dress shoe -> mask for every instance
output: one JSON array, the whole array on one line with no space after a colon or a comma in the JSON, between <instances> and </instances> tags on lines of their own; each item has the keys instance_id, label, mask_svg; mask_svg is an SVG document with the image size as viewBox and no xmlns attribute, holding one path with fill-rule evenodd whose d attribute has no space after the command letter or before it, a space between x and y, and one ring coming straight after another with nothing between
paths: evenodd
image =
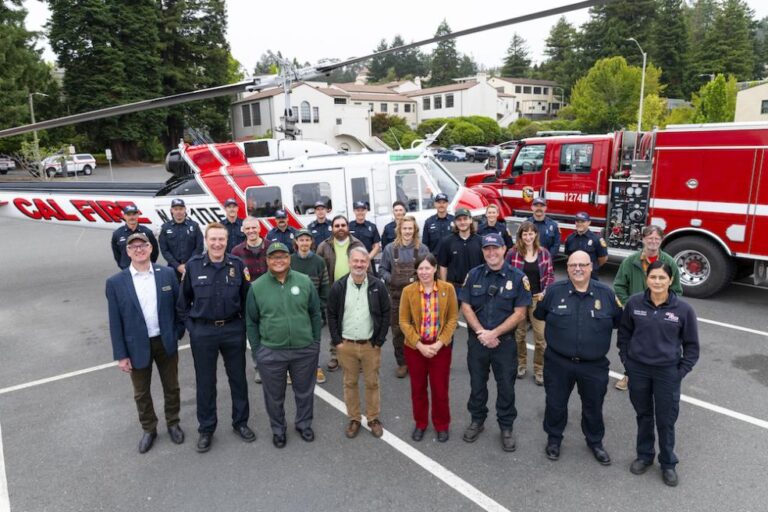
<instances>
[{"instance_id":1,"label":"dress shoe","mask_svg":"<svg viewBox=\"0 0 768 512\"><path fill-rule=\"evenodd\" d=\"M373 436L377 438L381 438L384 432L383 427L381 423L378 419L373 419L375 420L368 421L367 425L370 429Z\"/></svg>"},{"instance_id":2,"label":"dress shoe","mask_svg":"<svg viewBox=\"0 0 768 512\"><path fill-rule=\"evenodd\" d=\"M296 427L296 431L300 433L302 439L306 442L310 442L314 441L315 437L314 431L311 427L307 427L303 429Z\"/></svg>"},{"instance_id":3,"label":"dress shoe","mask_svg":"<svg viewBox=\"0 0 768 512\"><path fill-rule=\"evenodd\" d=\"M286 445L286 435L284 434L280 435L276 434L274 434L272 439L273 445L277 448L284 448Z\"/></svg>"},{"instance_id":4,"label":"dress shoe","mask_svg":"<svg viewBox=\"0 0 768 512\"><path fill-rule=\"evenodd\" d=\"M639 458L633 461L630 467L630 472L636 475L640 475L644 474L647 470L653 463Z\"/></svg>"},{"instance_id":5,"label":"dress shoe","mask_svg":"<svg viewBox=\"0 0 768 512\"><path fill-rule=\"evenodd\" d=\"M204 453L210 450L212 442L213 433L207 432L200 433L196 448L198 453Z\"/></svg>"},{"instance_id":6,"label":"dress shoe","mask_svg":"<svg viewBox=\"0 0 768 512\"><path fill-rule=\"evenodd\" d=\"M463 435L463 440L466 442L471 443L477 440L481 432L483 432L484 428L483 424L479 423L472 422L466 429Z\"/></svg>"},{"instance_id":7,"label":"dress shoe","mask_svg":"<svg viewBox=\"0 0 768 512\"><path fill-rule=\"evenodd\" d=\"M677 486L679 482L677 474L675 468L668 468L662 470L662 479L664 483L668 486L673 487Z\"/></svg>"},{"instance_id":8,"label":"dress shoe","mask_svg":"<svg viewBox=\"0 0 768 512\"><path fill-rule=\"evenodd\" d=\"M139 453L143 454L149 451L152 447L155 440L157 436L157 432L145 432L140 440L138 447Z\"/></svg>"},{"instance_id":9,"label":"dress shoe","mask_svg":"<svg viewBox=\"0 0 768 512\"><path fill-rule=\"evenodd\" d=\"M408 374L408 367L405 365L399 365L396 371L396 376L401 379L406 377Z\"/></svg>"},{"instance_id":10,"label":"dress shoe","mask_svg":"<svg viewBox=\"0 0 768 512\"><path fill-rule=\"evenodd\" d=\"M254 374L254 383L259 384L263 383L262 382L262 379L260 375L260 373L258 369L255 369Z\"/></svg>"},{"instance_id":11,"label":"dress shoe","mask_svg":"<svg viewBox=\"0 0 768 512\"><path fill-rule=\"evenodd\" d=\"M357 436L359 432L361 425L360 421L354 420L350 420L350 421L345 430L346 437L351 439Z\"/></svg>"},{"instance_id":12,"label":"dress shoe","mask_svg":"<svg viewBox=\"0 0 768 512\"><path fill-rule=\"evenodd\" d=\"M234 432L244 441L249 443L256 440L256 435L247 425L243 424L241 425L233 427Z\"/></svg>"},{"instance_id":13,"label":"dress shoe","mask_svg":"<svg viewBox=\"0 0 768 512\"><path fill-rule=\"evenodd\" d=\"M545 449L545 453L548 459L554 461L559 460L560 456L560 445L552 443L547 445Z\"/></svg>"},{"instance_id":14,"label":"dress shoe","mask_svg":"<svg viewBox=\"0 0 768 512\"><path fill-rule=\"evenodd\" d=\"M437 432L437 441L443 443L447 442L449 439L449 431L447 430L443 430L445 431L441 431Z\"/></svg>"},{"instance_id":15,"label":"dress shoe","mask_svg":"<svg viewBox=\"0 0 768 512\"><path fill-rule=\"evenodd\" d=\"M601 446L592 446L591 449L596 460L601 464L606 466L611 464L611 459L609 455L605 449Z\"/></svg>"},{"instance_id":16,"label":"dress shoe","mask_svg":"<svg viewBox=\"0 0 768 512\"><path fill-rule=\"evenodd\" d=\"M501 442L503 451L508 452L514 452L516 448L516 444L514 436L512 429L505 429L501 431Z\"/></svg>"},{"instance_id":17,"label":"dress shoe","mask_svg":"<svg viewBox=\"0 0 768 512\"><path fill-rule=\"evenodd\" d=\"M525 366L518 366L517 371L517 378L520 379L524 378L524 377L526 374L527 370Z\"/></svg>"},{"instance_id":18,"label":"dress shoe","mask_svg":"<svg viewBox=\"0 0 768 512\"><path fill-rule=\"evenodd\" d=\"M168 427L168 432L173 443L178 444L182 444L185 438L185 434L178 424Z\"/></svg>"},{"instance_id":19,"label":"dress shoe","mask_svg":"<svg viewBox=\"0 0 768 512\"><path fill-rule=\"evenodd\" d=\"M425 432L425 429L421 429L417 427L415 427L413 431L411 436L412 440L418 442L422 440L424 436Z\"/></svg>"}]
</instances>

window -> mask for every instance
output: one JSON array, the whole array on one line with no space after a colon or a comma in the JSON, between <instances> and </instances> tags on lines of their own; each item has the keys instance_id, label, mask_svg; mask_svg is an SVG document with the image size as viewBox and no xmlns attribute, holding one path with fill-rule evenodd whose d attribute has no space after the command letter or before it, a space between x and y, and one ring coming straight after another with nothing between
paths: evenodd
<instances>
[{"instance_id":1,"label":"window","mask_svg":"<svg viewBox=\"0 0 768 512\"><path fill-rule=\"evenodd\" d=\"M547 110L547 106L545 105L541 105L541 110L544 112L548 111Z\"/></svg>"},{"instance_id":2,"label":"window","mask_svg":"<svg viewBox=\"0 0 768 512\"><path fill-rule=\"evenodd\" d=\"M404 104L404 112L406 113L410 113L411 111L411 105L409 104Z\"/></svg>"},{"instance_id":3,"label":"window","mask_svg":"<svg viewBox=\"0 0 768 512\"><path fill-rule=\"evenodd\" d=\"M397 103L393 104L393 109L394 113L398 113L399 111L399 105L400 104Z\"/></svg>"},{"instance_id":4,"label":"window","mask_svg":"<svg viewBox=\"0 0 768 512\"><path fill-rule=\"evenodd\" d=\"M768 100L762 100L761 105L761 114L768 114Z\"/></svg>"},{"instance_id":5,"label":"window","mask_svg":"<svg viewBox=\"0 0 768 512\"><path fill-rule=\"evenodd\" d=\"M548 95L549 93L549 89L548 87L544 87L542 88L542 92L544 95Z\"/></svg>"},{"instance_id":6,"label":"window","mask_svg":"<svg viewBox=\"0 0 768 512\"><path fill-rule=\"evenodd\" d=\"M340 126L341 124L342 126L342 118L336 118L336 125Z\"/></svg>"},{"instance_id":7,"label":"window","mask_svg":"<svg viewBox=\"0 0 768 512\"><path fill-rule=\"evenodd\" d=\"M370 205L370 196L368 191L368 187L367 178L363 177L358 178L351 178L350 183L352 194L352 198L353 202L359 201L363 201Z\"/></svg>"},{"instance_id":8,"label":"window","mask_svg":"<svg viewBox=\"0 0 768 512\"><path fill-rule=\"evenodd\" d=\"M456 180L451 174L444 169L440 163L432 159L428 159L423 163L432 181L440 190L435 192L440 192L445 193L448 197L451 202L459 189L459 185Z\"/></svg>"},{"instance_id":9,"label":"window","mask_svg":"<svg viewBox=\"0 0 768 512\"><path fill-rule=\"evenodd\" d=\"M431 101L429 97L425 97L424 99L423 97L423 110L430 110L431 106Z\"/></svg>"},{"instance_id":10,"label":"window","mask_svg":"<svg viewBox=\"0 0 768 512\"><path fill-rule=\"evenodd\" d=\"M335 98L334 99L334 104L341 105L346 105L347 103L347 99L345 98L341 98L337 97Z\"/></svg>"},{"instance_id":11,"label":"window","mask_svg":"<svg viewBox=\"0 0 768 512\"><path fill-rule=\"evenodd\" d=\"M249 216L262 217L269 217L273 216L275 212L283 207L281 192L279 187L251 187L246 190L246 207Z\"/></svg>"},{"instance_id":12,"label":"window","mask_svg":"<svg viewBox=\"0 0 768 512\"><path fill-rule=\"evenodd\" d=\"M312 107L313 115L313 122L315 123L319 123L319 107Z\"/></svg>"},{"instance_id":13,"label":"window","mask_svg":"<svg viewBox=\"0 0 768 512\"><path fill-rule=\"evenodd\" d=\"M454 95L452 94L446 94L446 108L453 108L454 106Z\"/></svg>"},{"instance_id":14,"label":"window","mask_svg":"<svg viewBox=\"0 0 768 512\"><path fill-rule=\"evenodd\" d=\"M252 104L251 103L252 118L252 122L253 126L261 126L261 113L260 104L261 103L257 102Z\"/></svg>"},{"instance_id":15,"label":"window","mask_svg":"<svg viewBox=\"0 0 768 512\"><path fill-rule=\"evenodd\" d=\"M530 86L526 86L524 87L523 88L523 93L526 94L531 94L531 88Z\"/></svg>"},{"instance_id":16,"label":"window","mask_svg":"<svg viewBox=\"0 0 768 512\"><path fill-rule=\"evenodd\" d=\"M587 173L591 172L593 144L566 144L561 147L560 164L560 173Z\"/></svg>"},{"instance_id":17,"label":"window","mask_svg":"<svg viewBox=\"0 0 768 512\"><path fill-rule=\"evenodd\" d=\"M522 92L522 87L518 85L519 86L515 86L515 94L516 92L518 94Z\"/></svg>"},{"instance_id":18,"label":"window","mask_svg":"<svg viewBox=\"0 0 768 512\"><path fill-rule=\"evenodd\" d=\"M314 213L314 205L316 201L324 201L328 210L332 210L331 189L330 184L326 182L313 182L311 183L297 184L293 186L293 201L295 213L299 215L308 215Z\"/></svg>"},{"instance_id":19,"label":"window","mask_svg":"<svg viewBox=\"0 0 768 512\"><path fill-rule=\"evenodd\" d=\"M533 94L541 95L542 91L541 87L533 87Z\"/></svg>"},{"instance_id":20,"label":"window","mask_svg":"<svg viewBox=\"0 0 768 512\"><path fill-rule=\"evenodd\" d=\"M291 110L291 114L292 118L296 121L298 120L298 107L292 107Z\"/></svg>"},{"instance_id":21,"label":"window","mask_svg":"<svg viewBox=\"0 0 768 512\"><path fill-rule=\"evenodd\" d=\"M250 158L267 157L270 155L268 140L258 140L256 141L248 141L244 143L244 148L246 159Z\"/></svg>"},{"instance_id":22,"label":"window","mask_svg":"<svg viewBox=\"0 0 768 512\"><path fill-rule=\"evenodd\" d=\"M518 174L530 172L537 172L541 170L545 154L546 147L543 143L539 145L533 145L523 146L518 153L514 161L512 168L513 174Z\"/></svg>"},{"instance_id":23,"label":"window","mask_svg":"<svg viewBox=\"0 0 768 512\"><path fill-rule=\"evenodd\" d=\"M503 94L505 91L504 87L497 87L495 88L497 92L498 93Z\"/></svg>"},{"instance_id":24,"label":"window","mask_svg":"<svg viewBox=\"0 0 768 512\"><path fill-rule=\"evenodd\" d=\"M250 104L241 106L242 114L242 123L243 127L248 127L252 126L251 111Z\"/></svg>"},{"instance_id":25,"label":"window","mask_svg":"<svg viewBox=\"0 0 768 512\"><path fill-rule=\"evenodd\" d=\"M442 107L442 96L437 95L435 96L434 97L434 109L441 109Z\"/></svg>"},{"instance_id":26,"label":"window","mask_svg":"<svg viewBox=\"0 0 768 512\"><path fill-rule=\"evenodd\" d=\"M552 103L551 105L551 109L552 111L556 111L560 109L560 104L558 103Z\"/></svg>"},{"instance_id":27,"label":"window","mask_svg":"<svg viewBox=\"0 0 768 512\"><path fill-rule=\"evenodd\" d=\"M372 112L374 111L374 104L372 103L367 104L369 105L369 111Z\"/></svg>"},{"instance_id":28,"label":"window","mask_svg":"<svg viewBox=\"0 0 768 512\"><path fill-rule=\"evenodd\" d=\"M303 101L301 104L301 123L311 123L311 111L309 102Z\"/></svg>"},{"instance_id":29,"label":"window","mask_svg":"<svg viewBox=\"0 0 768 512\"><path fill-rule=\"evenodd\" d=\"M388 104L386 103L381 103L380 106L380 111L383 112L387 112L388 110Z\"/></svg>"},{"instance_id":30,"label":"window","mask_svg":"<svg viewBox=\"0 0 768 512\"><path fill-rule=\"evenodd\" d=\"M396 174L395 179L396 198L406 204L408 211L418 211L422 209L426 209L433 208L433 196L432 191L423 178L418 175L415 169L399 169Z\"/></svg>"}]
</instances>

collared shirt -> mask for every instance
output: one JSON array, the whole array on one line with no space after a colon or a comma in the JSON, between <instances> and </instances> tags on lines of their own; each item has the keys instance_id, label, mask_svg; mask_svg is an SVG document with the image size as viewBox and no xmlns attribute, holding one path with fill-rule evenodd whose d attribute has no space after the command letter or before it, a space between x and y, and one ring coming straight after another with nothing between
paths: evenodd
<instances>
[{"instance_id":1,"label":"collared shirt","mask_svg":"<svg viewBox=\"0 0 768 512\"><path fill-rule=\"evenodd\" d=\"M394 241L396 237L396 228L397 222L393 220L384 227L381 237L382 250L388 245Z\"/></svg>"},{"instance_id":2,"label":"collared shirt","mask_svg":"<svg viewBox=\"0 0 768 512\"><path fill-rule=\"evenodd\" d=\"M250 246L247 241L242 242L232 249L231 254L240 258L245 264L249 271L249 281L253 282L267 271L266 257L267 247L267 243L262 238L257 246Z\"/></svg>"},{"instance_id":3,"label":"collared shirt","mask_svg":"<svg viewBox=\"0 0 768 512\"><path fill-rule=\"evenodd\" d=\"M590 257L592 264L592 278L597 280L600 265L597 259L608 255L607 249L607 245L604 239L588 229L585 233L581 234L575 231L568 236L565 243L565 254L569 256L573 253L579 250L586 252Z\"/></svg>"},{"instance_id":4,"label":"collared shirt","mask_svg":"<svg viewBox=\"0 0 768 512\"><path fill-rule=\"evenodd\" d=\"M561 242L561 235L559 227L556 221L546 216L540 221L531 216L527 220L533 223L537 230L539 237L540 246L546 248L550 253L554 257L558 255Z\"/></svg>"},{"instance_id":5,"label":"collared shirt","mask_svg":"<svg viewBox=\"0 0 768 512\"><path fill-rule=\"evenodd\" d=\"M178 223L173 220L166 222L161 229L159 241L160 249L164 257L170 266L176 267L180 264L187 263L193 256L204 253L204 242L202 232L198 223L186 217L183 222Z\"/></svg>"},{"instance_id":6,"label":"collared shirt","mask_svg":"<svg viewBox=\"0 0 768 512\"><path fill-rule=\"evenodd\" d=\"M135 290L144 318L146 324L149 337L154 337L160 335L160 330L158 313L157 294L154 271L152 265L149 266L149 270L144 272L140 272L131 264L129 267Z\"/></svg>"},{"instance_id":7,"label":"collared shirt","mask_svg":"<svg viewBox=\"0 0 768 512\"><path fill-rule=\"evenodd\" d=\"M227 230L228 234L226 252L230 253L234 247L245 241L246 237L242 230L242 219L237 218L233 221L229 221L229 219L225 219L221 222Z\"/></svg>"},{"instance_id":8,"label":"collared shirt","mask_svg":"<svg viewBox=\"0 0 768 512\"><path fill-rule=\"evenodd\" d=\"M321 223L317 219L308 225L308 228L312 234L313 239L315 248L319 247L320 244L331 236L332 232L330 222L326 221Z\"/></svg>"},{"instance_id":9,"label":"collared shirt","mask_svg":"<svg viewBox=\"0 0 768 512\"><path fill-rule=\"evenodd\" d=\"M203 254L195 256L187 262L185 274L182 281L177 307L177 311L182 319L190 318L215 321L231 319L242 314L245 309L246 298L249 287L249 272L242 260L235 256L225 254L223 262L213 262L209 259L208 252Z\"/></svg>"},{"instance_id":10,"label":"collared shirt","mask_svg":"<svg viewBox=\"0 0 768 512\"><path fill-rule=\"evenodd\" d=\"M277 227L272 228L266 235L267 245L268 246L275 242L279 242L285 244L288 248L291 255L294 251L293 241L297 230L291 226L287 226L286 230L284 231Z\"/></svg>"},{"instance_id":11,"label":"collared shirt","mask_svg":"<svg viewBox=\"0 0 768 512\"><path fill-rule=\"evenodd\" d=\"M335 239L333 239L333 249L336 255L334 273L334 282L350 272L349 265L348 250L350 242L350 238L347 238L344 243L340 243Z\"/></svg>"},{"instance_id":12,"label":"collared shirt","mask_svg":"<svg viewBox=\"0 0 768 512\"><path fill-rule=\"evenodd\" d=\"M370 340L373 335L373 322L370 312L368 302L368 280L367 276L361 285L357 285L350 274L348 278L342 321L342 338L350 340Z\"/></svg>"},{"instance_id":13,"label":"collared shirt","mask_svg":"<svg viewBox=\"0 0 768 512\"><path fill-rule=\"evenodd\" d=\"M484 263L480 237L475 234L470 235L467 239L462 238L458 233L455 233L441 242L437 259L440 266L447 268L447 273L446 280L457 285L462 285L468 273L471 269Z\"/></svg>"},{"instance_id":14,"label":"collared shirt","mask_svg":"<svg viewBox=\"0 0 768 512\"><path fill-rule=\"evenodd\" d=\"M458 299L471 306L481 326L485 329L493 329L502 324L507 318L513 314L516 307L532 305L532 298L526 276L518 269L512 268L506 261L499 270L493 270L486 264L475 267L468 274L465 282L459 293Z\"/></svg>"},{"instance_id":15,"label":"collared shirt","mask_svg":"<svg viewBox=\"0 0 768 512\"><path fill-rule=\"evenodd\" d=\"M152 251L150 259L152 263L156 262L160 253L159 245L151 229L140 224L137 225L135 230L132 230L125 224L113 232L111 243L114 258L119 268L124 269L130 267L131 261L127 254L126 246L128 237L132 234L137 233L144 233L148 238L152 246Z\"/></svg>"},{"instance_id":16,"label":"collared shirt","mask_svg":"<svg viewBox=\"0 0 768 512\"><path fill-rule=\"evenodd\" d=\"M436 213L425 220L423 229L422 242L428 246L430 252L436 255L441 241L445 238L451 235L453 226L454 216L450 214L440 218Z\"/></svg>"},{"instance_id":17,"label":"collared shirt","mask_svg":"<svg viewBox=\"0 0 768 512\"><path fill-rule=\"evenodd\" d=\"M366 249L370 252L375 244L380 243L381 239L379 233L375 224L367 220L362 223L358 223L355 219L349 225L349 233L354 236L362 242Z\"/></svg>"},{"instance_id":18,"label":"collared shirt","mask_svg":"<svg viewBox=\"0 0 768 512\"><path fill-rule=\"evenodd\" d=\"M431 292L426 293L422 284L419 284L419 288L421 300L421 304L422 320L420 330L420 335L422 340L431 342L436 340L439 329L438 298L438 283L435 281Z\"/></svg>"}]
</instances>

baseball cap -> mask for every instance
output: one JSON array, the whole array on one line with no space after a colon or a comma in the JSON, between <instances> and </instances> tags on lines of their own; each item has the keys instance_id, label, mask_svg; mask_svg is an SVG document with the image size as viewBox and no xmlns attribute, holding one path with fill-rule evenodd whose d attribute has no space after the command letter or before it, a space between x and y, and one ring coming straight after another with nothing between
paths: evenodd
<instances>
[{"instance_id":1,"label":"baseball cap","mask_svg":"<svg viewBox=\"0 0 768 512\"><path fill-rule=\"evenodd\" d=\"M588 221L590 220L590 216L588 213L584 212L579 212L575 215L576 219L577 220L584 221Z\"/></svg>"},{"instance_id":2,"label":"baseball cap","mask_svg":"<svg viewBox=\"0 0 768 512\"><path fill-rule=\"evenodd\" d=\"M437 195L436 193L434 200L436 202L441 201L445 201L447 202L449 200L447 195L444 193L438 193Z\"/></svg>"},{"instance_id":3,"label":"baseball cap","mask_svg":"<svg viewBox=\"0 0 768 512\"><path fill-rule=\"evenodd\" d=\"M364 209L368 209L368 206L366 202L362 201L355 201L353 205L353 209L360 209L360 208Z\"/></svg>"},{"instance_id":4,"label":"baseball cap","mask_svg":"<svg viewBox=\"0 0 768 512\"><path fill-rule=\"evenodd\" d=\"M227 206L233 205L237 206L238 205L237 201L233 198L228 198L224 203L225 208Z\"/></svg>"},{"instance_id":5,"label":"baseball cap","mask_svg":"<svg viewBox=\"0 0 768 512\"><path fill-rule=\"evenodd\" d=\"M541 197L537 197L533 199L532 204L535 205L539 204L542 205L546 206L547 203L545 198Z\"/></svg>"},{"instance_id":6,"label":"baseball cap","mask_svg":"<svg viewBox=\"0 0 768 512\"><path fill-rule=\"evenodd\" d=\"M483 236L482 239L482 247L484 248L489 246L493 246L502 247L505 245L502 236L498 233L490 233Z\"/></svg>"},{"instance_id":7,"label":"baseball cap","mask_svg":"<svg viewBox=\"0 0 768 512\"><path fill-rule=\"evenodd\" d=\"M327 208L327 206L325 202L321 200L319 200L314 203L314 207L316 208L320 207L324 208Z\"/></svg>"},{"instance_id":8,"label":"baseball cap","mask_svg":"<svg viewBox=\"0 0 768 512\"><path fill-rule=\"evenodd\" d=\"M287 214L285 210L280 209L275 212L275 218L287 218Z\"/></svg>"},{"instance_id":9,"label":"baseball cap","mask_svg":"<svg viewBox=\"0 0 768 512\"><path fill-rule=\"evenodd\" d=\"M177 199L173 199L171 203L171 207L181 206L184 207L185 205L185 203L183 199L175 198Z\"/></svg>"},{"instance_id":10,"label":"baseball cap","mask_svg":"<svg viewBox=\"0 0 768 512\"><path fill-rule=\"evenodd\" d=\"M469 210L465 208L459 208L455 213L454 217L457 218L463 216L471 217L471 214Z\"/></svg>"},{"instance_id":11,"label":"baseball cap","mask_svg":"<svg viewBox=\"0 0 768 512\"><path fill-rule=\"evenodd\" d=\"M285 244L278 242L274 242L269 246L267 250L267 254L268 256L276 252L283 252L288 253L290 252L288 248Z\"/></svg>"},{"instance_id":12,"label":"baseball cap","mask_svg":"<svg viewBox=\"0 0 768 512\"><path fill-rule=\"evenodd\" d=\"M312 238L313 238L313 236L311 232L307 229L305 228L301 228L303 229L298 230L295 235L295 239L301 236L308 236Z\"/></svg>"},{"instance_id":13,"label":"baseball cap","mask_svg":"<svg viewBox=\"0 0 768 512\"><path fill-rule=\"evenodd\" d=\"M135 205L131 204L132 205L128 205L123 208L123 212L124 214L135 213L139 213L139 209Z\"/></svg>"},{"instance_id":14,"label":"baseball cap","mask_svg":"<svg viewBox=\"0 0 768 512\"><path fill-rule=\"evenodd\" d=\"M149 240L146 234L139 232L131 234L127 239L126 242L127 245L136 240L141 240L148 243L150 241Z\"/></svg>"}]
</instances>

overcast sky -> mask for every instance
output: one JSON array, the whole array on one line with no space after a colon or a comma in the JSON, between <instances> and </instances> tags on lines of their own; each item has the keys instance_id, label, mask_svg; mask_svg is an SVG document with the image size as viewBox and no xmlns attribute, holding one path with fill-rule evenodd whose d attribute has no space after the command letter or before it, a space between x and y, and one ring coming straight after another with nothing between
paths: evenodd
<instances>
[{"instance_id":1,"label":"overcast sky","mask_svg":"<svg viewBox=\"0 0 768 512\"><path fill-rule=\"evenodd\" d=\"M384 37L389 43L394 35L400 34L406 42L432 37L443 18L454 32L460 30L572 3L576 0L540 0L531 3L494 0L470 2L391 0L376 3L352 0L272 2L267 0L228 0L227 4L229 20L228 37L234 57L249 71L266 50L280 51L285 56L313 63L324 58L346 58L370 53ZM514 31L527 40L534 61L541 61L545 39L558 18L552 17L463 37L457 40L457 50L470 55L481 65L495 67L501 64ZM32 30L41 30L49 15L46 4L37 0L24 0L28 10L27 27ZM746 0L759 18L768 16L768 3L764 0ZM568 14L566 19L578 26L588 20L587 9ZM46 46L45 59L53 62L56 58Z\"/></svg>"}]
</instances>

